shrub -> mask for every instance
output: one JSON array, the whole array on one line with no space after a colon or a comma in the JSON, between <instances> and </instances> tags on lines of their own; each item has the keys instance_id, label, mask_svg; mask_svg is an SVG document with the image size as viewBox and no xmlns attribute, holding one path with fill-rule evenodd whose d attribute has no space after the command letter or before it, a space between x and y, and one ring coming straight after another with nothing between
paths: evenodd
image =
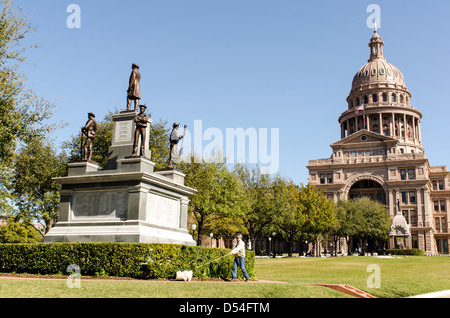
<instances>
[{"instance_id":1,"label":"shrub","mask_svg":"<svg viewBox=\"0 0 450 318\"><path fill-rule=\"evenodd\" d=\"M418 249L388 249L384 251L386 254L397 255L405 255L420 256L424 256L425 254L424 250ZM383 254L383 252L380 253Z\"/></svg>"},{"instance_id":2,"label":"shrub","mask_svg":"<svg viewBox=\"0 0 450 318\"><path fill-rule=\"evenodd\" d=\"M176 271L192 270L195 277L207 278L205 277L226 278L231 276L231 269L234 261L233 257L226 257L230 250L187 246L183 245L139 243L55 243L49 244L41 243L39 244L0 244L0 272L8 272L55 275L56 274L67 273L67 267L73 263L79 266L81 275L93 276L98 274L120 277L145 278L164 278L169 279L176 278ZM246 265L249 276L254 277L254 252L247 251ZM239 270L239 275L243 274Z\"/></svg>"}]
</instances>

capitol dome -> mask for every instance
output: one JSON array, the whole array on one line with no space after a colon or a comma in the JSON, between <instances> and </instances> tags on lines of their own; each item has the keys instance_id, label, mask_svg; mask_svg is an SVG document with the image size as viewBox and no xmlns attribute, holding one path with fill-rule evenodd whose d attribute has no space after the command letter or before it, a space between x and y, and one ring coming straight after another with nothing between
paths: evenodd
<instances>
[{"instance_id":1,"label":"capitol dome","mask_svg":"<svg viewBox=\"0 0 450 318\"><path fill-rule=\"evenodd\" d=\"M386 60L383 54L383 49L384 43L375 28L374 34L369 43L370 51L370 58L367 64L360 68L353 79L351 93L370 88L387 87L392 87L407 90L403 75L399 69L387 61Z\"/></svg>"},{"instance_id":2,"label":"capitol dome","mask_svg":"<svg viewBox=\"0 0 450 318\"><path fill-rule=\"evenodd\" d=\"M420 122L422 118L421 112L411 105L411 94L406 86L403 75L399 69L387 61L383 53L384 43L375 28L369 44L370 52L370 57L367 63L359 69L353 79L351 91L347 98L347 110L338 118L341 126L341 138L347 137L361 130L372 132L399 140L401 144L400 152L407 153L424 153L421 141Z\"/></svg>"}]
</instances>

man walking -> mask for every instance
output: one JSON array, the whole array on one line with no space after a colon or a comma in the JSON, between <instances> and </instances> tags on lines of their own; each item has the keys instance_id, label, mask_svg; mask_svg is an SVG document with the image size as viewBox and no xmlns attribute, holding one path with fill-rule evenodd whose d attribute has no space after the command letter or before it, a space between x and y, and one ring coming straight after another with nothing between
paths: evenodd
<instances>
[{"instance_id":1,"label":"man walking","mask_svg":"<svg viewBox=\"0 0 450 318\"><path fill-rule=\"evenodd\" d=\"M233 255L236 257L235 258L232 270L232 277L233 281L237 281L237 268L240 267L245 278L246 283L249 279L249 276L246 270L245 265L245 244L243 240L242 239L242 235L243 234L239 233L236 236L236 243L234 249L227 255Z\"/></svg>"}]
</instances>

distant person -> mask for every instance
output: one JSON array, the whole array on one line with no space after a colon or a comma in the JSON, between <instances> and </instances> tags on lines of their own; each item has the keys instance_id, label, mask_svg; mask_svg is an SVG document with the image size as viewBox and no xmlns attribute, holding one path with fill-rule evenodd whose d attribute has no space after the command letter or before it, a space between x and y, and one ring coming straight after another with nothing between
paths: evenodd
<instances>
[{"instance_id":1,"label":"distant person","mask_svg":"<svg viewBox=\"0 0 450 318\"><path fill-rule=\"evenodd\" d=\"M239 233L236 236L236 240L237 240L233 250L228 254L230 256L234 254L235 258L232 270L232 280L235 281L237 280L237 268L240 267L243 274L245 278L245 281L248 282L249 278L249 276L246 270L245 265L245 244L243 240L242 239L242 235L243 234Z\"/></svg>"}]
</instances>

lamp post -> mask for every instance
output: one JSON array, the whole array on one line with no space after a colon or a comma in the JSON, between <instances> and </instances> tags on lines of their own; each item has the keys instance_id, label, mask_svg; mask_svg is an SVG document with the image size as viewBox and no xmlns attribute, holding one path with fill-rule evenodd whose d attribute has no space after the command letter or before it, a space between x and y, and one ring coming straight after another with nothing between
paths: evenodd
<instances>
[{"instance_id":1,"label":"lamp post","mask_svg":"<svg viewBox=\"0 0 450 318\"><path fill-rule=\"evenodd\" d=\"M196 224L192 224L193 236L194 242L195 240L197 244L197 241L195 239L195 231L197 227Z\"/></svg>"},{"instance_id":2,"label":"lamp post","mask_svg":"<svg viewBox=\"0 0 450 318\"><path fill-rule=\"evenodd\" d=\"M275 243L275 237L277 233L276 232L272 232L272 236L274 237L274 241L273 254L273 258L276 258Z\"/></svg>"},{"instance_id":3,"label":"lamp post","mask_svg":"<svg viewBox=\"0 0 450 318\"><path fill-rule=\"evenodd\" d=\"M210 235L211 241L211 247L212 249L212 244L213 234L211 231Z\"/></svg>"},{"instance_id":4,"label":"lamp post","mask_svg":"<svg viewBox=\"0 0 450 318\"><path fill-rule=\"evenodd\" d=\"M268 254L270 258L271 246L271 241L272 239L269 235L268 241L269 239L269 249Z\"/></svg>"},{"instance_id":5,"label":"lamp post","mask_svg":"<svg viewBox=\"0 0 450 318\"><path fill-rule=\"evenodd\" d=\"M305 258L307 256L308 250L308 242L309 241L305 240Z\"/></svg>"}]
</instances>

